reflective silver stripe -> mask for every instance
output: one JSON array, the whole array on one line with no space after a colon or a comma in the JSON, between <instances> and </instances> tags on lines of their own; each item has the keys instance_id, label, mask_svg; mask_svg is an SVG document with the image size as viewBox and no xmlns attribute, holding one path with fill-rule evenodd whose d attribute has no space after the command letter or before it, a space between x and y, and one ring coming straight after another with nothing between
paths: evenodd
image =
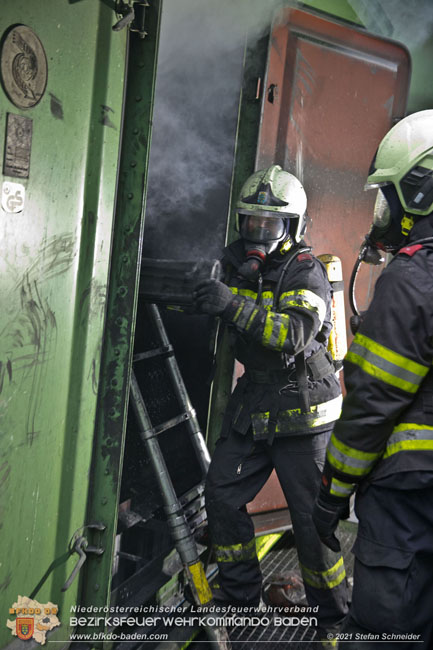
<instances>
[{"instance_id":1,"label":"reflective silver stripe","mask_svg":"<svg viewBox=\"0 0 433 650\"><path fill-rule=\"evenodd\" d=\"M380 344L366 336L358 332L344 359L359 366L364 372L389 384L410 393L416 393L420 384L427 373L430 367L414 361Z\"/></svg>"},{"instance_id":2,"label":"reflective silver stripe","mask_svg":"<svg viewBox=\"0 0 433 650\"><path fill-rule=\"evenodd\" d=\"M253 299L255 301L257 297L257 293L253 291L246 289L240 289L237 287L229 287L229 288L234 295L240 295L244 297L249 297Z\"/></svg>"},{"instance_id":3,"label":"reflective silver stripe","mask_svg":"<svg viewBox=\"0 0 433 650\"><path fill-rule=\"evenodd\" d=\"M288 334L289 320L289 316L285 314L280 314L271 311L267 313L262 338L263 345L275 350L281 351Z\"/></svg>"},{"instance_id":4,"label":"reflective silver stripe","mask_svg":"<svg viewBox=\"0 0 433 650\"><path fill-rule=\"evenodd\" d=\"M346 473L354 475L361 476L368 473L377 460L383 454L380 452L376 453L368 452L364 452L348 446L337 439L333 432L327 448L327 457L331 465L335 468Z\"/></svg>"},{"instance_id":5,"label":"reflective silver stripe","mask_svg":"<svg viewBox=\"0 0 433 650\"><path fill-rule=\"evenodd\" d=\"M406 382L418 385L422 382L423 376L418 375L392 363L362 346L354 342L350 347L350 352L361 357L374 366Z\"/></svg>"},{"instance_id":6,"label":"reflective silver stripe","mask_svg":"<svg viewBox=\"0 0 433 650\"><path fill-rule=\"evenodd\" d=\"M383 458L389 457L401 451L433 451L433 426L421 425L410 423L402 423L395 428L388 440L386 449Z\"/></svg>"},{"instance_id":7,"label":"reflective silver stripe","mask_svg":"<svg viewBox=\"0 0 433 650\"><path fill-rule=\"evenodd\" d=\"M331 482L330 493L335 496L342 497L349 497L353 492L355 488L355 484L351 483L346 483L340 480L333 477Z\"/></svg>"},{"instance_id":8,"label":"reflective silver stripe","mask_svg":"<svg viewBox=\"0 0 433 650\"><path fill-rule=\"evenodd\" d=\"M255 538L246 543L240 543L232 545L215 545L215 556L217 562L239 562L253 559L257 556Z\"/></svg>"},{"instance_id":9,"label":"reflective silver stripe","mask_svg":"<svg viewBox=\"0 0 433 650\"><path fill-rule=\"evenodd\" d=\"M234 322L238 328L245 330L248 324L250 318L253 312L257 307L255 303L251 300L245 299L240 307L240 308L233 319L233 323Z\"/></svg>"},{"instance_id":10,"label":"reflective silver stripe","mask_svg":"<svg viewBox=\"0 0 433 650\"><path fill-rule=\"evenodd\" d=\"M326 314L326 303L320 296L311 291L306 289L296 290L283 293L279 300L279 309L283 310L294 306L310 310L316 312L320 322L320 326L322 325Z\"/></svg>"},{"instance_id":11,"label":"reflective silver stripe","mask_svg":"<svg viewBox=\"0 0 433 650\"><path fill-rule=\"evenodd\" d=\"M340 395L330 400L316 405L312 405L310 413L302 413L300 408L279 411L277 419L276 434L283 434L307 428L315 428L332 422L339 418L341 410L342 396ZM254 437L265 437L268 431L269 415L269 411L251 414Z\"/></svg>"},{"instance_id":12,"label":"reflective silver stripe","mask_svg":"<svg viewBox=\"0 0 433 650\"><path fill-rule=\"evenodd\" d=\"M343 558L341 557L334 566L327 570L323 571L316 571L308 568L301 564L301 569L304 581L311 586L320 589L331 589L338 586L344 579L346 575Z\"/></svg>"},{"instance_id":13,"label":"reflective silver stripe","mask_svg":"<svg viewBox=\"0 0 433 650\"><path fill-rule=\"evenodd\" d=\"M260 303L267 311L271 310L273 306L274 295L272 291L264 291L262 294L261 298Z\"/></svg>"}]
</instances>

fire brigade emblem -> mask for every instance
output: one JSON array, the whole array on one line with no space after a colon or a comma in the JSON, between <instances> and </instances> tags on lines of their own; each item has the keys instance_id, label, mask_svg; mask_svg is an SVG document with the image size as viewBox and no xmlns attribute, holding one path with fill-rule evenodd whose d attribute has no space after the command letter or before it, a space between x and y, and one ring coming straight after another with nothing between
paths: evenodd
<instances>
[{"instance_id":1,"label":"fire brigade emblem","mask_svg":"<svg viewBox=\"0 0 433 650\"><path fill-rule=\"evenodd\" d=\"M261 191L258 193L258 197L257 202L260 204L264 204L266 201L267 194L265 191Z\"/></svg>"},{"instance_id":2,"label":"fire brigade emblem","mask_svg":"<svg viewBox=\"0 0 433 650\"><path fill-rule=\"evenodd\" d=\"M6 625L10 630L12 634L22 640L27 640L32 639L41 645L45 645L47 641L46 637L49 632L61 624L57 616L58 610L58 606L51 602L42 604L37 601L27 597L19 596L17 600L9 609L9 614L11 618L7 620Z\"/></svg>"},{"instance_id":3,"label":"fire brigade emblem","mask_svg":"<svg viewBox=\"0 0 433 650\"><path fill-rule=\"evenodd\" d=\"M23 640L26 640L31 638L33 634L34 630L34 618L16 618L16 632L18 637Z\"/></svg>"},{"instance_id":4,"label":"fire brigade emblem","mask_svg":"<svg viewBox=\"0 0 433 650\"><path fill-rule=\"evenodd\" d=\"M1 55L1 75L4 89L11 102L19 108L26 109L35 106L41 99L45 91L47 80L47 61L44 49L41 42L33 30L24 25L19 25L11 29L4 40Z\"/></svg>"}]
</instances>

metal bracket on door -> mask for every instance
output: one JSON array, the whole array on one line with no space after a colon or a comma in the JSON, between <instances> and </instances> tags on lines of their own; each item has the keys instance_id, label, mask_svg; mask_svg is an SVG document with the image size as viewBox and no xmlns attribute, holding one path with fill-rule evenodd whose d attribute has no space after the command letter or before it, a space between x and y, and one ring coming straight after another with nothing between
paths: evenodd
<instances>
[{"instance_id":1,"label":"metal bracket on door","mask_svg":"<svg viewBox=\"0 0 433 650\"><path fill-rule=\"evenodd\" d=\"M100 546L91 546L86 538L82 533L86 527L87 528L97 530L103 532L107 526L101 523L96 523L92 524L89 524L77 530L74 534L70 542L69 546L71 554L75 552L80 556L70 576L63 586L61 590L63 593L69 588L87 559L87 554L91 553L99 556L103 554L105 549Z\"/></svg>"},{"instance_id":2,"label":"metal bracket on door","mask_svg":"<svg viewBox=\"0 0 433 650\"><path fill-rule=\"evenodd\" d=\"M131 4L130 4L124 0L117 0L115 9L116 13L120 17L113 27L112 26L113 31L119 31L128 26L131 32L137 32L142 40L147 34L145 28L146 8L150 6L147 0L140 0Z\"/></svg>"}]
</instances>

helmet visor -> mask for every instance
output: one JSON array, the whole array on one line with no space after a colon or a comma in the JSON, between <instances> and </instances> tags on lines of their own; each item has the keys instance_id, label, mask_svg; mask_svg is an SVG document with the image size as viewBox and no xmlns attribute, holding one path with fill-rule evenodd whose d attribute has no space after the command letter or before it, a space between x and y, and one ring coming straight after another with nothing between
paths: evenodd
<instances>
[{"instance_id":1,"label":"helmet visor","mask_svg":"<svg viewBox=\"0 0 433 650\"><path fill-rule=\"evenodd\" d=\"M280 217L267 217L255 215L248 215L238 214L241 219L240 232L242 238L257 243L267 243L273 241L277 241L281 239L285 233L285 220Z\"/></svg>"},{"instance_id":2,"label":"helmet visor","mask_svg":"<svg viewBox=\"0 0 433 650\"><path fill-rule=\"evenodd\" d=\"M382 190L378 189L377 195L374 208L373 225L381 229L386 229L390 225L391 219L391 209L389 204Z\"/></svg>"}]
</instances>

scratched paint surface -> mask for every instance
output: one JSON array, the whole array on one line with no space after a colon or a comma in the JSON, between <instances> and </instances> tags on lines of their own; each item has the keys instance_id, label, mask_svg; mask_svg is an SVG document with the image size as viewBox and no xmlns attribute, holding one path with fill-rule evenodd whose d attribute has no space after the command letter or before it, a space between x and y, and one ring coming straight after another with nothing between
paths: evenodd
<instances>
[{"instance_id":1,"label":"scratched paint surface","mask_svg":"<svg viewBox=\"0 0 433 650\"><path fill-rule=\"evenodd\" d=\"M59 3L55 0L29 4L26 0L2 0L2 29L21 23L31 27L42 42L48 62L48 81L45 95L33 109L19 110L0 89L0 131L5 134L7 112L32 119L33 135L28 180L4 176L1 181L20 182L25 188L25 210L14 214L0 210L0 607L4 615L20 593L29 597L54 559L65 558L49 575L36 599L58 604L60 621L76 598L78 579L65 594L60 593L79 556L65 557L72 534L85 523L89 469L91 459L109 266L123 93L126 35L110 30L117 17L105 2ZM0 648L11 640L10 631L0 623Z\"/></svg>"}]
</instances>

